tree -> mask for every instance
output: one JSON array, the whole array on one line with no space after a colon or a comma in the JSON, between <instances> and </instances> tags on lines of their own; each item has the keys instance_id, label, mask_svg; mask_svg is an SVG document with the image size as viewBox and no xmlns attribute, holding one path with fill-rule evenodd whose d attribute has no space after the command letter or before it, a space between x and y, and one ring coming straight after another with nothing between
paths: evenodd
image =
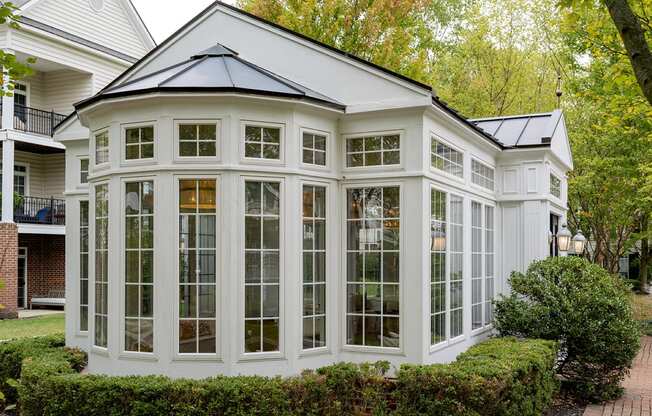
<instances>
[{"instance_id":1,"label":"tree","mask_svg":"<svg viewBox=\"0 0 652 416\"><path fill-rule=\"evenodd\" d=\"M19 62L14 54L0 50L0 64L2 68L2 77L0 91L0 96L8 94L12 94L14 87L14 82L32 74L33 71L29 65L35 62L34 58L28 58L26 63ZM19 27L19 16L15 14L18 8L13 3L9 2L0 1L0 24L6 24L10 27L15 29Z\"/></svg>"}]
</instances>

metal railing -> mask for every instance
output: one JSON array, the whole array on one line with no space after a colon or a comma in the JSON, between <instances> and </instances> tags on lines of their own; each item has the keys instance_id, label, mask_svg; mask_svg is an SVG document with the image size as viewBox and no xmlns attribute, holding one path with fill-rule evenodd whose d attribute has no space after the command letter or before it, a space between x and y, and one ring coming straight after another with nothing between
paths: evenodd
<instances>
[{"instance_id":1,"label":"metal railing","mask_svg":"<svg viewBox=\"0 0 652 416\"><path fill-rule=\"evenodd\" d=\"M14 129L21 131L35 133L49 136L53 135L54 128L62 121L66 118L66 115L61 114L50 111L46 111L17 104L14 104Z\"/></svg>"},{"instance_id":2,"label":"metal railing","mask_svg":"<svg viewBox=\"0 0 652 416\"><path fill-rule=\"evenodd\" d=\"M14 209L14 221L17 223L44 224L61 225L65 225L65 201L60 199L23 196L20 201Z\"/></svg>"}]
</instances>

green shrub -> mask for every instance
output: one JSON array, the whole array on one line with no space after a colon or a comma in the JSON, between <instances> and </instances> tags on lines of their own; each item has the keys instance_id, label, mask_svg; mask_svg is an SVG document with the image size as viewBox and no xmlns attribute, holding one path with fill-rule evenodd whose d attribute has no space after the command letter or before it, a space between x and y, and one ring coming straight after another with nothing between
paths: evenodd
<instances>
[{"instance_id":1,"label":"green shrub","mask_svg":"<svg viewBox=\"0 0 652 416\"><path fill-rule=\"evenodd\" d=\"M590 400L604 400L614 398L621 394L620 382L628 372L632 362L639 348L639 329L633 317L628 295L628 289L622 280L614 277L600 267L577 257L558 257L535 262L529 268L526 274L512 273L510 280L513 293L496 302L495 325L501 334L560 341L561 351L558 372L566 381L565 385L580 398Z\"/></svg>"},{"instance_id":2,"label":"green shrub","mask_svg":"<svg viewBox=\"0 0 652 416\"><path fill-rule=\"evenodd\" d=\"M451 365L402 366L395 379L386 378L389 363L361 364L340 363L289 378L247 377L216 377L203 380L172 379L158 376L115 377L77 374L76 361L71 355L57 354L30 357L24 360L19 388L21 415L175 415L386 415L390 414L407 415L421 414L454 416L469 415L539 415L548 405L557 386L553 370L556 354L555 342L507 338L491 340L473 347Z\"/></svg>"}]
</instances>

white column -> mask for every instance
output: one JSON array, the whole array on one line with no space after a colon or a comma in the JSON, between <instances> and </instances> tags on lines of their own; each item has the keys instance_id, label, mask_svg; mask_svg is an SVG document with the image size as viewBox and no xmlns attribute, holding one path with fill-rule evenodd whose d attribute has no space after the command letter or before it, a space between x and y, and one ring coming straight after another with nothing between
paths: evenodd
<instances>
[{"instance_id":1,"label":"white column","mask_svg":"<svg viewBox=\"0 0 652 416\"><path fill-rule=\"evenodd\" d=\"M2 215L1 222L6 223L13 223L13 208L14 170L14 141L7 139L2 142Z\"/></svg>"},{"instance_id":2,"label":"white column","mask_svg":"<svg viewBox=\"0 0 652 416\"><path fill-rule=\"evenodd\" d=\"M2 111L1 128L5 130L13 129L14 109L14 95L2 95L1 99L2 105ZM2 86L4 91L8 91L9 80L9 76L4 77L4 82ZM13 51L5 49L4 52L8 54L13 54ZM8 72L3 68L3 74L6 74Z\"/></svg>"}]
</instances>

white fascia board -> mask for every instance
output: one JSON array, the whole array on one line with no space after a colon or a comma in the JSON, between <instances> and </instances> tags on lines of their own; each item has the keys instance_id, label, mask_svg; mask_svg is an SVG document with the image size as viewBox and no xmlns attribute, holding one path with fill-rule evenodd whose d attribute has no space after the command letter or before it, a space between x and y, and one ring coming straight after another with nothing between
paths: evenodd
<instances>
[{"instance_id":1,"label":"white fascia board","mask_svg":"<svg viewBox=\"0 0 652 416\"><path fill-rule=\"evenodd\" d=\"M433 105L431 101L426 110L426 114L429 114L437 120L448 122L453 127L466 134L471 134L474 138L478 139L476 143L477 144L492 152L500 153L502 149L497 143L493 143L489 139L473 129L473 128L467 125L442 109Z\"/></svg>"},{"instance_id":2,"label":"white fascia board","mask_svg":"<svg viewBox=\"0 0 652 416\"><path fill-rule=\"evenodd\" d=\"M32 224L28 224L18 223L18 234L35 234L58 235L65 235L65 225Z\"/></svg>"},{"instance_id":3,"label":"white fascia board","mask_svg":"<svg viewBox=\"0 0 652 416\"><path fill-rule=\"evenodd\" d=\"M348 105L346 109L346 114L355 114L379 111L390 110L416 108L424 108L430 106L430 97L420 97L422 98L405 99L391 100L387 100L369 103Z\"/></svg>"},{"instance_id":4,"label":"white fascia board","mask_svg":"<svg viewBox=\"0 0 652 416\"><path fill-rule=\"evenodd\" d=\"M7 136L4 139L10 139L19 142L29 143L31 144L58 149L65 149L64 145L48 137L14 130L10 130L6 131Z\"/></svg>"},{"instance_id":5,"label":"white fascia board","mask_svg":"<svg viewBox=\"0 0 652 416\"><path fill-rule=\"evenodd\" d=\"M147 28L144 22L133 4L131 0L121 0L122 5L127 12L127 16L133 26L139 34L148 50L150 50L156 47L156 43L153 37Z\"/></svg>"},{"instance_id":6,"label":"white fascia board","mask_svg":"<svg viewBox=\"0 0 652 416\"><path fill-rule=\"evenodd\" d=\"M552 160L569 171L573 169L573 167L569 165L558 157L552 150L550 147L533 147L529 148L510 148L504 150L500 159L500 163L528 160L535 156L539 156L541 160L548 158Z\"/></svg>"}]
</instances>

